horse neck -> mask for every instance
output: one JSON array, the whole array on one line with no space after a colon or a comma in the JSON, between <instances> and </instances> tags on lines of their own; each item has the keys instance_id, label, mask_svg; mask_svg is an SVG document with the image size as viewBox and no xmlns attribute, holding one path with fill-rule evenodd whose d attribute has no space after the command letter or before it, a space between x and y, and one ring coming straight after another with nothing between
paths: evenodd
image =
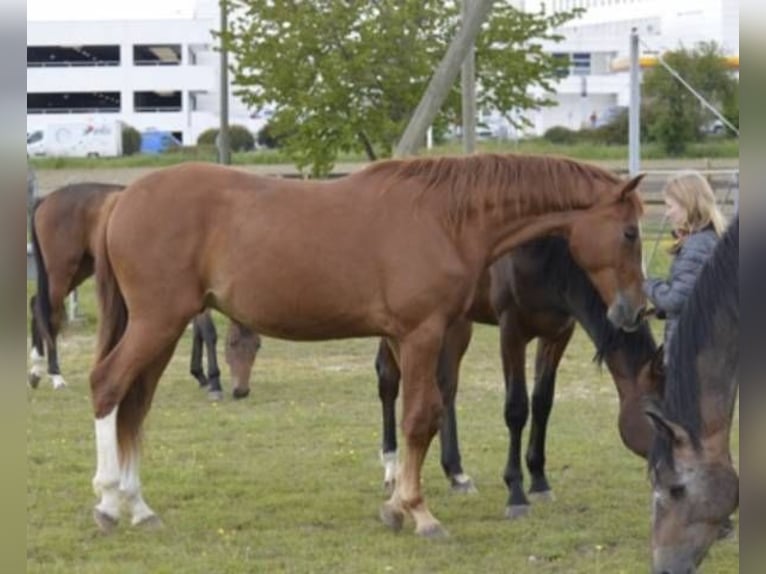
<instances>
[{"instance_id":1,"label":"horse neck","mask_svg":"<svg viewBox=\"0 0 766 574\"><path fill-rule=\"evenodd\" d=\"M610 324L606 316L606 307L600 300L598 293L584 274L579 271L567 284L564 295L568 308L589 336L603 358L616 384L621 401L637 397L641 391L638 385L638 376L643 366L651 361L657 348L655 342L647 325L641 325L635 333L623 333Z\"/></svg>"}]
</instances>

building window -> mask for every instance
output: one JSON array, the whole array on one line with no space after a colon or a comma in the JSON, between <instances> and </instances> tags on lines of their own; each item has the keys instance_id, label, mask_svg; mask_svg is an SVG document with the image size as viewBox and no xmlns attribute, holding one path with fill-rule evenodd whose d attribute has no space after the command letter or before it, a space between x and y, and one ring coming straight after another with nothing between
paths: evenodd
<instances>
[{"instance_id":1,"label":"building window","mask_svg":"<svg viewBox=\"0 0 766 574\"><path fill-rule=\"evenodd\" d=\"M134 92L134 112L174 112L181 111L182 107L182 91L176 91L160 92L154 91L148 91L144 92Z\"/></svg>"},{"instance_id":2,"label":"building window","mask_svg":"<svg viewBox=\"0 0 766 574\"><path fill-rule=\"evenodd\" d=\"M571 74L579 76L585 76L590 75L591 67L591 53L573 53L571 59Z\"/></svg>"},{"instance_id":3,"label":"building window","mask_svg":"<svg viewBox=\"0 0 766 574\"><path fill-rule=\"evenodd\" d=\"M105 66L120 66L120 49L118 45L97 45L65 46L56 45L52 46L27 46L27 67L82 67Z\"/></svg>"},{"instance_id":4,"label":"building window","mask_svg":"<svg viewBox=\"0 0 766 574\"><path fill-rule=\"evenodd\" d=\"M175 44L160 44L156 45L134 45L133 50L133 60L135 65L140 66L157 66L180 65L182 60L182 55L181 45Z\"/></svg>"},{"instance_id":5,"label":"building window","mask_svg":"<svg viewBox=\"0 0 766 574\"><path fill-rule=\"evenodd\" d=\"M84 113L113 113L120 112L121 106L120 92L65 92L61 93L27 93L27 114L61 114Z\"/></svg>"}]
</instances>

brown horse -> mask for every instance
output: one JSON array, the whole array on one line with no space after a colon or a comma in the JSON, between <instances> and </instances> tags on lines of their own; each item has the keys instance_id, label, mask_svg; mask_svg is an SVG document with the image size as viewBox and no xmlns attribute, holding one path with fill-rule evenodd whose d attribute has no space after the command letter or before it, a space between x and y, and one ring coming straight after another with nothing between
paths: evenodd
<instances>
[{"instance_id":1,"label":"brown horse","mask_svg":"<svg viewBox=\"0 0 766 574\"><path fill-rule=\"evenodd\" d=\"M438 380L445 402L445 416L440 435L442 467L454 491L471 491L475 488L472 481L463 471L459 447L454 403L458 382L459 367L471 337L471 321L500 326L505 391L505 418L511 440L504 477L509 493L505 516L514 518L528 513L529 502L524 492L521 462L521 436L530 414L532 418L526 461L531 480L530 493L539 498L549 498L551 491L545 472L545 445L548 420L553 404L557 368L578 321L596 346L598 362L605 361L617 388L620 404L618 427L625 446L638 455L646 457L653 435L643 410L643 398L656 390L652 374L657 372L657 347L646 321L631 334L617 329L606 318L606 307L588 278L571 258L565 241L560 238L543 238L516 248L493 264L483 275L465 321L455 322L447 332L439 363ZM400 373L386 343L382 340L376 360L379 389L383 411L382 459L385 467L384 485L392 488L397 461L396 448L395 409ZM526 347L534 338L538 340L533 394L530 406L525 376Z\"/></svg>"},{"instance_id":2,"label":"brown horse","mask_svg":"<svg viewBox=\"0 0 766 574\"><path fill-rule=\"evenodd\" d=\"M439 536L445 532L427 508L420 486L421 468L430 442L440 425L442 401L436 382L437 359L446 328L467 311L482 271L497 258L522 243L544 235L566 235L574 258L586 272L609 307L607 315L616 326L636 329L645 306L638 223L643 209L636 190L640 177L624 183L607 171L566 159L537 156L476 155L463 158L434 158L379 162L349 176L323 183L267 178L216 165L188 164L162 169L136 181L123 194L111 213L97 257L97 278L102 309L97 362L91 374L92 399L96 419L97 467L93 485L101 498L93 514L100 528L110 530L118 519L121 502L126 502L134 524L158 522L155 514L142 499L138 474L138 435L158 381L188 320L205 307L214 307L260 334L295 340L318 340L381 335L389 339L403 373L403 428L407 449L393 495L380 511L387 526L400 529L406 513L414 518L418 535Z\"/></svg>"},{"instance_id":3,"label":"brown horse","mask_svg":"<svg viewBox=\"0 0 766 574\"><path fill-rule=\"evenodd\" d=\"M61 388L67 385L61 373L58 357L57 340L63 320L65 297L94 273L94 256L98 229L110 212L117 194L125 186L114 184L89 182L68 185L57 189L38 201L34 207L30 226L37 271L37 293L30 298L31 366L27 382L36 389L44 372L41 362L47 355L49 375L55 389ZM211 398L218 399L222 393L216 355L216 328L208 311L196 316L193 321L193 342L190 371L202 386L208 388ZM259 343L258 337L232 322L227 337L227 357L234 381L233 392L236 399L247 396L249 389L249 371L252 361L245 366L250 357L247 351L238 351L246 342L248 348L256 348ZM208 372L206 377L202 365L202 346L207 348Z\"/></svg>"},{"instance_id":4,"label":"brown horse","mask_svg":"<svg viewBox=\"0 0 766 574\"><path fill-rule=\"evenodd\" d=\"M694 573L738 504L739 483L730 452L730 434L738 386L739 352L739 219L735 218L700 274L693 291L682 310L677 329L668 346L663 400L648 404L647 413L657 429L649 457L653 491L652 533L653 571L659 574Z\"/></svg>"}]
</instances>

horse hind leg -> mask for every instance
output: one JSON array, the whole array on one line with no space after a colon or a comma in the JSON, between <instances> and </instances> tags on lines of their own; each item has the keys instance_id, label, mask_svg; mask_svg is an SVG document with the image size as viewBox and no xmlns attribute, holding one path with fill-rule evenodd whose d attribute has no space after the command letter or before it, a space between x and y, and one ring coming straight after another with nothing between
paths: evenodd
<instances>
[{"instance_id":1,"label":"horse hind leg","mask_svg":"<svg viewBox=\"0 0 766 574\"><path fill-rule=\"evenodd\" d=\"M100 498L94 509L94 518L101 531L109 533L117 524L123 499L128 501L134 523L149 521L154 514L141 497L138 476L138 443L141 424L148 410L157 380L172 355L172 351L183 329L182 324L175 330L159 328L133 320L129 321L127 329L114 349L95 366L91 374L91 389L94 412L97 455L97 467L93 482L94 491Z\"/></svg>"},{"instance_id":2,"label":"horse hind leg","mask_svg":"<svg viewBox=\"0 0 766 574\"><path fill-rule=\"evenodd\" d=\"M30 329L31 339L30 362L30 368L27 381L31 388L36 389L39 385L41 379L45 372L44 365L44 348L43 339L39 324L37 305L37 295L33 295L30 300L29 306L30 310Z\"/></svg>"},{"instance_id":3,"label":"horse hind leg","mask_svg":"<svg viewBox=\"0 0 766 574\"><path fill-rule=\"evenodd\" d=\"M574 324L556 338L551 340L539 339L535 365L535 384L532 396L531 413L531 422L529 440L526 456L526 462L530 475L530 497L536 500L545 501L553 499L553 494L545 473L545 445L548 420L553 405L556 375L559 363L574 331Z\"/></svg>"},{"instance_id":4,"label":"horse hind leg","mask_svg":"<svg viewBox=\"0 0 766 574\"><path fill-rule=\"evenodd\" d=\"M383 485L386 492L391 495L394 491L398 462L396 427L396 402L399 392L399 386L401 375L396 359L389 343L385 339L381 339L375 361L375 368L378 380L378 389L382 412L382 441L380 455L380 459L384 469L384 478Z\"/></svg>"},{"instance_id":5,"label":"horse hind leg","mask_svg":"<svg viewBox=\"0 0 766 574\"><path fill-rule=\"evenodd\" d=\"M444 404L444 412L443 423L440 428L441 464L453 492L467 494L472 494L477 492L473 479L464 472L460 453L455 406L460 364L470 342L472 331L472 323L465 319L460 319L451 325L447 331L440 355L437 374L437 379Z\"/></svg>"},{"instance_id":6,"label":"horse hind leg","mask_svg":"<svg viewBox=\"0 0 766 574\"><path fill-rule=\"evenodd\" d=\"M55 390L65 388L67 384L61 372L58 356L57 339L62 327L65 311L65 301L68 291L64 285L59 285L51 275L50 294L50 331L45 339L47 345L48 369L48 373L51 378L52 385Z\"/></svg>"},{"instance_id":7,"label":"horse hind leg","mask_svg":"<svg viewBox=\"0 0 766 574\"><path fill-rule=\"evenodd\" d=\"M199 322L199 315L192 320L192 345L190 361L190 373L198 381L200 389L208 387L208 381L204 373L202 361L202 345L203 347L201 328Z\"/></svg>"},{"instance_id":8,"label":"horse hind leg","mask_svg":"<svg viewBox=\"0 0 766 574\"><path fill-rule=\"evenodd\" d=\"M223 392L220 380L220 372L217 361L217 331L210 312L211 311L207 310L195 317L194 322L198 326L201 339L204 344L207 353L208 367L207 379L208 383L208 398L212 401L219 401L223 399Z\"/></svg>"}]
</instances>

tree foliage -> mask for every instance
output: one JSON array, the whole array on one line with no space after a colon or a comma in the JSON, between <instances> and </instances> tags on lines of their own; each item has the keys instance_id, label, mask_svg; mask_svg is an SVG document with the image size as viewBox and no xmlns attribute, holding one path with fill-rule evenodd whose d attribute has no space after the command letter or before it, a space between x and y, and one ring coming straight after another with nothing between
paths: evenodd
<instances>
[{"instance_id":1,"label":"tree foliage","mask_svg":"<svg viewBox=\"0 0 766 574\"><path fill-rule=\"evenodd\" d=\"M362 150L370 159L391 154L460 22L459 3L441 0L315 0L311 1L231 0L233 17L223 40L233 55L233 79L239 96L254 109L269 104L277 105L270 128L300 169L309 167L314 175L327 174L340 152ZM529 95L533 86L548 92L562 63L543 51L542 42L562 39L552 31L579 14L580 10L555 13L523 13L506 4L497 2L476 43L477 106L505 111L534 109L550 103L546 98ZM456 84L434 125L438 129L459 117L460 93Z\"/></svg>"},{"instance_id":2,"label":"tree foliage","mask_svg":"<svg viewBox=\"0 0 766 574\"><path fill-rule=\"evenodd\" d=\"M688 143L701 140L704 136L704 128L714 117L710 111L704 108L697 98L664 68L659 65L645 73L643 85L644 98L654 114L649 130L649 136L662 144L666 152L671 155L682 155ZM665 54L663 58L679 75L737 127L739 122L738 81L726 66L721 49L716 43L702 43L694 51L683 48Z\"/></svg>"}]
</instances>

